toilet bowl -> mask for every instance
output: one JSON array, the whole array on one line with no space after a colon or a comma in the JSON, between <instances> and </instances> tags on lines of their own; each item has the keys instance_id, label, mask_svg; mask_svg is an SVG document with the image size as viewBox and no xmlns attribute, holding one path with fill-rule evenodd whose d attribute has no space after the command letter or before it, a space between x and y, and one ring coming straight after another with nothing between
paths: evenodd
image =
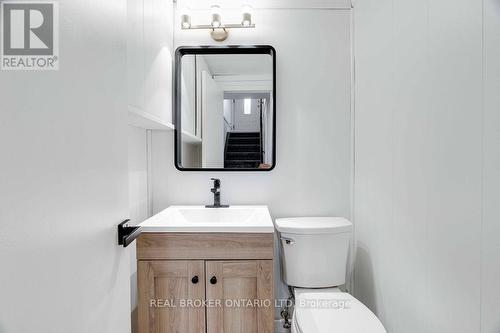
<instances>
[{"instance_id":1,"label":"toilet bowl","mask_svg":"<svg viewBox=\"0 0 500 333\"><path fill-rule=\"evenodd\" d=\"M292 319L292 333L368 333L386 333L386 331L377 317L363 304L351 295L343 292L336 288L320 289L303 289L297 288L295 291L295 307Z\"/></svg>"},{"instance_id":2,"label":"toilet bowl","mask_svg":"<svg viewBox=\"0 0 500 333\"><path fill-rule=\"evenodd\" d=\"M338 287L345 284L347 267L347 260L352 231L352 223L344 218L334 217L303 217L277 219L275 224L280 240L281 268L283 281L293 289L295 302L292 318L292 333L387 333L379 320L365 305L348 293L342 292Z\"/></svg>"}]
</instances>

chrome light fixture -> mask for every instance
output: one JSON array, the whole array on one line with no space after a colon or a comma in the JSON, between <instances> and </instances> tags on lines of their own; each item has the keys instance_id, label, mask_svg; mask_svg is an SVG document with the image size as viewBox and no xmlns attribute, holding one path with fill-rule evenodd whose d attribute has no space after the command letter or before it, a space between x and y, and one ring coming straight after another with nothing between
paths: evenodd
<instances>
[{"instance_id":1,"label":"chrome light fixture","mask_svg":"<svg viewBox=\"0 0 500 333\"><path fill-rule=\"evenodd\" d=\"M180 15L181 21L181 25L183 29L187 29L191 28L191 13L189 8L184 8L183 10L182 8Z\"/></svg>"},{"instance_id":2,"label":"chrome light fixture","mask_svg":"<svg viewBox=\"0 0 500 333\"><path fill-rule=\"evenodd\" d=\"M181 25L181 29L186 30L199 30L201 29L210 30L211 37L216 41L222 42L228 38L228 29L241 28L255 28L255 24L252 23L252 7L248 5L244 5L241 10L242 19L241 23L231 24L223 24L221 7L217 5L213 5L210 9L211 23L204 25L191 25L191 15L190 10L186 8L181 10L180 15Z\"/></svg>"},{"instance_id":3,"label":"chrome light fixture","mask_svg":"<svg viewBox=\"0 0 500 333\"><path fill-rule=\"evenodd\" d=\"M245 27L248 27L252 25L252 7L248 5L244 5L242 8L242 20L241 25Z\"/></svg>"},{"instance_id":4,"label":"chrome light fixture","mask_svg":"<svg viewBox=\"0 0 500 333\"><path fill-rule=\"evenodd\" d=\"M218 5L215 5L211 6L211 18L212 16L211 26L214 28L219 28L221 25L221 9Z\"/></svg>"}]
</instances>

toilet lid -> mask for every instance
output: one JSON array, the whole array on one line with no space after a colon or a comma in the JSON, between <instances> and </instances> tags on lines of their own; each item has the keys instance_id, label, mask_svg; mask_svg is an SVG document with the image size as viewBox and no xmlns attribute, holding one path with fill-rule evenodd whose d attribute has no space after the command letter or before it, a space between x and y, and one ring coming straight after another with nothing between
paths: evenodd
<instances>
[{"instance_id":1,"label":"toilet lid","mask_svg":"<svg viewBox=\"0 0 500 333\"><path fill-rule=\"evenodd\" d=\"M350 294L341 292L336 289L295 289L295 303L294 320L300 333L386 333L386 331L377 317L363 304Z\"/></svg>"}]
</instances>

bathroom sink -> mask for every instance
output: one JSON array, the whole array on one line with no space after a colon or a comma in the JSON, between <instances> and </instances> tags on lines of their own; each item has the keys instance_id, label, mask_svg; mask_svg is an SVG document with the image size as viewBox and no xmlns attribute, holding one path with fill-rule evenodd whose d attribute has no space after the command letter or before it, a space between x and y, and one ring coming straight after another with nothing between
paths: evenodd
<instances>
[{"instance_id":1,"label":"bathroom sink","mask_svg":"<svg viewBox=\"0 0 500 333\"><path fill-rule=\"evenodd\" d=\"M171 206L166 209L141 223L140 226L142 232L216 232L239 233L274 233L274 227L267 206L231 206L228 208L207 208L203 206Z\"/></svg>"}]
</instances>

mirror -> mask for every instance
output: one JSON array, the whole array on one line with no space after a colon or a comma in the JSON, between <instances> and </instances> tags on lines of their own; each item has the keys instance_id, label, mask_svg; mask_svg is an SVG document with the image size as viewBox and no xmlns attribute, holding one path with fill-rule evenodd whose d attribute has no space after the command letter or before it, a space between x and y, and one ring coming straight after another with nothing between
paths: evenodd
<instances>
[{"instance_id":1,"label":"mirror","mask_svg":"<svg viewBox=\"0 0 500 333\"><path fill-rule=\"evenodd\" d=\"M174 107L175 111L175 166L182 171L206 170L211 171L268 171L274 168L276 155L275 146L276 111L275 102L275 50L270 46L256 46L244 47L238 46L210 47L180 47L176 52Z\"/></svg>"}]
</instances>

